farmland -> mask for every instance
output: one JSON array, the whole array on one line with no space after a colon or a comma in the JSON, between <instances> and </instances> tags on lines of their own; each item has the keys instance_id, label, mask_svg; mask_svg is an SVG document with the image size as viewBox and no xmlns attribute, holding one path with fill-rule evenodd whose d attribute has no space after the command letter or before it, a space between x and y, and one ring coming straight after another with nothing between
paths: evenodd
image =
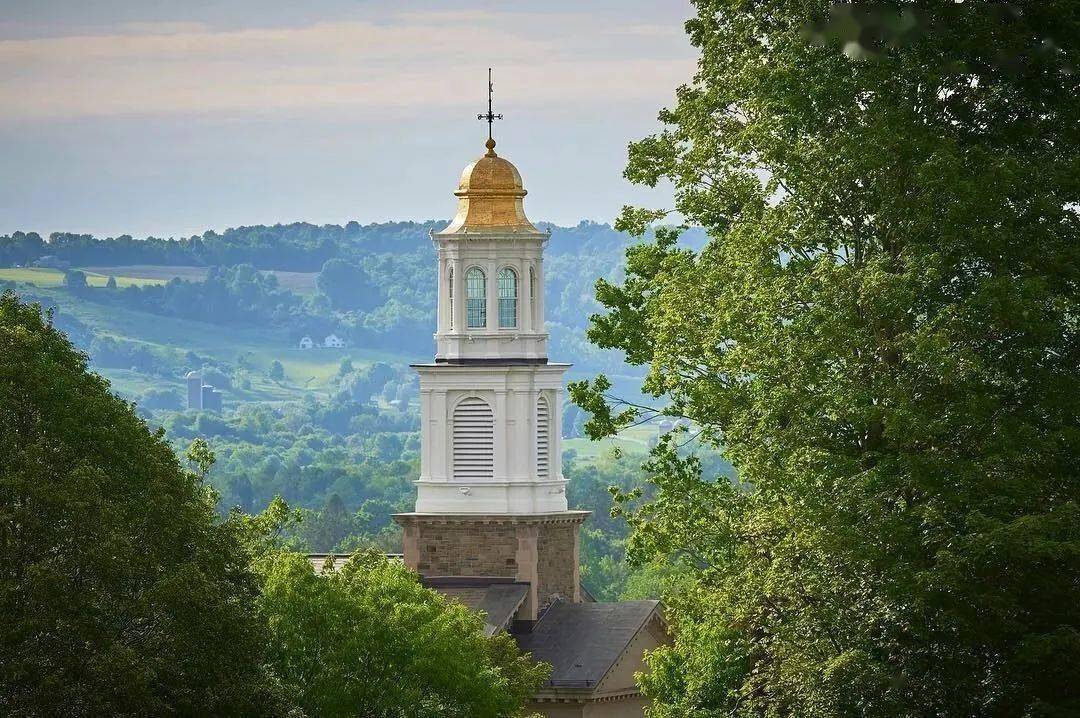
<instances>
[{"instance_id":1,"label":"farmland","mask_svg":"<svg viewBox=\"0 0 1080 718\"><path fill-rule=\"evenodd\" d=\"M209 268L198 266L138 265L123 265L108 267L87 267L83 271L91 273L117 276L118 284L122 276L134 281L141 280L166 281L177 278L187 281L204 281ZM275 275L280 286L302 296L312 295L315 291L317 272L303 272L268 270L262 271Z\"/></svg>"},{"instance_id":2,"label":"farmland","mask_svg":"<svg viewBox=\"0 0 1080 718\"><path fill-rule=\"evenodd\" d=\"M239 380L226 394L226 405L257 401L276 402L300 399L306 395L325 396L331 391L341 362L347 356L357 369L378 361L401 365L421 358L370 347L299 349L282 329L256 326L226 326L152 314L117 306L79 300L58 286L63 274L54 270L24 269L0 269L0 280L34 282L36 297L57 302L59 314L74 318L93 330L95 336L113 339L147 348L164 363L179 368L167 375L152 375L128 369L98 368L122 395L134 399L150 388L183 389L181 368L189 363L188 357L193 354L236 367L237 378L247 380L248 389ZM267 376L274 361L281 362L285 372L285 380L271 381ZM124 277L128 280L163 282L161 277ZM124 286L118 275L117 285Z\"/></svg>"},{"instance_id":3,"label":"farmland","mask_svg":"<svg viewBox=\"0 0 1080 718\"><path fill-rule=\"evenodd\" d=\"M144 265L72 267L86 273L88 285L95 287L105 287L109 277L115 277L118 287L163 284L174 278L186 281L203 281L210 270L206 267L192 266ZM0 268L0 281L9 281L32 284L38 287L57 287L63 284L64 272L58 269L31 267L19 268ZM302 296L307 296L315 293L317 273L265 270L276 277L280 286Z\"/></svg>"},{"instance_id":4,"label":"farmland","mask_svg":"<svg viewBox=\"0 0 1080 718\"><path fill-rule=\"evenodd\" d=\"M63 285L64 272L60 270L47 268L0 268L0 281L10 281L31 284L38 287L57 287ZM151 285L165 283L167 279L125 274L115 270L121 268L102 268L99 270L82 270L86 275L88 284L93 287L105 287L110 276L115 278L118 287Z\"/></svg>"}]
</instances>

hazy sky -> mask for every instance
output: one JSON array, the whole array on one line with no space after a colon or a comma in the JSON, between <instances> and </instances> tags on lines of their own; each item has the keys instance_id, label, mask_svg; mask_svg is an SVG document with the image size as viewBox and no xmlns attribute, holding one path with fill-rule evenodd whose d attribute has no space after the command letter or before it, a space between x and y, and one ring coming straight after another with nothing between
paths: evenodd
<instances>
[{"instance_id":1,"label":"hazy sky","mask_svg":"<svg viewBox=\"0 0 1080 718\"><path fill-rule=\"evenodd\" d=\"M518 164L530 193L525 205L531 218L570 223L586 218L609 222L626 202L666 205L665 192L644 192L620 179L628 142L655 131L657 109L672 103L675 87L691 78L695 57L681 26L692 10L684 0L409 1L403 0L3 0L0 34L0 233L21 230L169 236L246 224L300 221L341 223L449 217L454 211L452 192L462 167L482 152L487 129L475 116L486 108L486 67L495 67L496 109L507 117L495 125L499 152Z\"/></svg>"}]
</instances>

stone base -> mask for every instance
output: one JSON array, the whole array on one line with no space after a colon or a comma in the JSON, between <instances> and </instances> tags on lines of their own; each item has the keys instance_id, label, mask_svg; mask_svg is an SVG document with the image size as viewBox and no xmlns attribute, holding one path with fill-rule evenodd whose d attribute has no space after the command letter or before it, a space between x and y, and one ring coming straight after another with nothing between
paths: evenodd
<instances>
[{"instance_id":1,"label":"stone base","mask_svg":"<svg viewBox=\"0 0 1080 718\"><path fill-rule=\"evenodd\" d=\"M394 520L403 527L403 552L406 565L424 576L457 576L509 578L530 583L530 594L519 615L522 620L535 620L539 612L557 596L575 602L581 602L579 558L580 527L591 513L587 511L565 511L544 514L500 515L407 513L394 515Z\"/></svg>"}]
</instances>

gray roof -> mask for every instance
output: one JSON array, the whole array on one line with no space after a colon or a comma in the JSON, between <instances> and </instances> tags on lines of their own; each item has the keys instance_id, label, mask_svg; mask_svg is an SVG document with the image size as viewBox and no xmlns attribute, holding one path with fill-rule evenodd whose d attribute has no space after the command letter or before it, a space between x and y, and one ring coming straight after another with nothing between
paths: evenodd
<instances>
[{"instance_id":1,"label":"gray roof","mask_svg":"<svg viewBox=\"0 0 1080 718\"><path fill-rule=\"evenodd\" d=\"M636 601L612 603L572 603L557 599L528 633L514 634L521 649L532 654L535 660L552 664L552 673L548 685L575 688L595 688L622 655L633 638L647 623L657 610L659 601Z\"/></svg>"},{"instance_id":2,"label":"gray roof","mask_svg":"<svg viewBox=\"0 0 1080 718\"><path fill-rule=\"evenodd\" d=\"M461 603L471 610L483 614L485 623L484 635L491 636L500 631L508 628L518 610L528 595L530 585L526 582L493 582L482 585L470 584L454 585L443 582L434 584L425 579L425 585L438 591L445 596Z\"/></svg>"}]
</instances>

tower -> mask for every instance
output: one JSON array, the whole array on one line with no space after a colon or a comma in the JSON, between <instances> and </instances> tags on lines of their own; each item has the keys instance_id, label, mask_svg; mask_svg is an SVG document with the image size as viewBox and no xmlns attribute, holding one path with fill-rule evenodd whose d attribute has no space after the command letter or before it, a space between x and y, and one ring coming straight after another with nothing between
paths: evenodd
<instances>
[{"instance_id":1,"label":"tower","mask_svg":"<svg viewBox=\"0 0 1080 718\"><path fill-rule=\"evenodd\" d=\"M186 374L185 379L187 391L187 409L203 409L202 398L202 377L200 373L192 371Z\"/></svg>"},{"instance_id":2,"label":"tower","mask_svg":"<svg viewBox=\"0 0 1080 718\"><path fill-rule=\"evenodd\" d=\"M580 601L578 550L580 526L589 512L567 510L565 482L561 472L561 426L564 373L570 365L548 362L543 299L543 250L551 234L535 227L526 217L522 203L526 193L519 170L496 152L490 130L485 154L464 169L456 192L458 211L448 226L430 235L437 251L438 301L435 362L413 366L420 377L421 413L421 465L415 512L394 516L404 530L404 561L426 577L465 577L515 580L530 587L520 617L529 620L556 597Z\"/></svg>"}]
</instances>

